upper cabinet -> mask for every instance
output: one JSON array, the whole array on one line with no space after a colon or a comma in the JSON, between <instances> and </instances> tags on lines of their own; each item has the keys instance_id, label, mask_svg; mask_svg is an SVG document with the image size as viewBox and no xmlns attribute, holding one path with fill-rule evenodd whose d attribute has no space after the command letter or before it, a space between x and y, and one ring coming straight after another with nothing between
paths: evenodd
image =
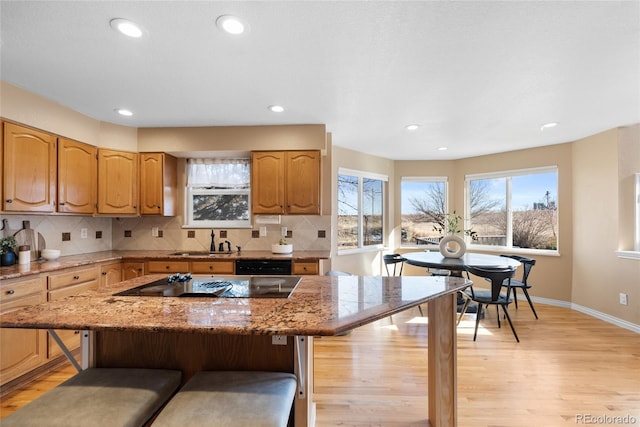
<instances>
[{"instance_id":1,"label":"upper cabinet","mask_svg":"<svg viewBox=\"0 0 640 427\"><path fill-rule=\"evenodd\" d=\"M252 152L251 188L252 198L252 213L257 214L299 214L316 215L320 214L320 152L316 150L305 150L301 151L282 151Z\"/></svg>"},{"instance_id":2,"label":"upper cabinet","mask_svg":"<svg viewBox=\"0 0 640 427\"><path fill-rule=\"evenodd\" d=\"M9 212L55 212L56 178L56 136L43 132L10 123L4 123L3 146L3 210Z\"/></svg>"},{"instance_id":3,"label":"upper cabinet","mask_svg":"<svg viewBox=\"0 0 640 427\"><path fill-rule=\"evenodd\" d=\"M98 149L98 214L134 215L138 213L138 153L103 149Z\"/></svg>"},{"instance_id":4,"label":"upper cabinet","mask_svg":"<svg viewBox=\"0 0 640 427\"><path fill-rule=\"evenodd\" d=\"M96 210L97 176L96 147L83 143L64 138L58 138L58 202L57 211L67 213L94 214Z\"/></svg>"},{"instance_id":5,"label":"upper cabinet","mask_svg":"<svg viewBox=\"0 0 640 427\"><path fill-rule=\"evenodd\" d=\"M284 200L285 157L283 152L252 152L251 177L251 184L252 212L255 214L283 214L285 205Z\"/></svg>"},{"instance_id":6,"label":"upper cabinet","mask_svg":"<svg viewBox=\"0 0 640 427\"><path fill-rule=\"evenodd\" d=\"M140 213L143 215L153 215L176 216L177 171L177 159L169 154L163 153L140 153Z\"/></svg>"}]
</instances>

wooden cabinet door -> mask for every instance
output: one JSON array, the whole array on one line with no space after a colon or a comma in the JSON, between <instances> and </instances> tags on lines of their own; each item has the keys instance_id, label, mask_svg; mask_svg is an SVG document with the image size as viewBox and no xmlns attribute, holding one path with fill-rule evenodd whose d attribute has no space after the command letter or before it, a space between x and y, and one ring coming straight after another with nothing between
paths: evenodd
<instances>
[{"instance_id":1,"label":"wooden cabinet door","mask_svg":"<svg viewBox=\"0 0 640 427\"><path fill-rule=\"evenodd\" d=\"M123 262L122 267L122 280L128 280L133 278L140 277L145 275L144 262Z\"/></svg>"},{"instance_id":2,"label":"wooden cabinet door","mask_svg":"<svg viewBox=\"0 0 640 427\"><path fill-rule=\"evenodd\" d=\"M285 157L283 152L252 152L252 159L251 184L252 206L252 212L255 214L281 214L285 213L284 189L284 183Z\"/></svg>"},{"instance_id":3,"label":"wooden cabinet door","mask_svg":"<svg viewBox=\"0 0 640 427\"><path fill-rule=\"evenodd\" d=\"M122 264L120 261L110 262L111 263L102 264L100 267L100 276L99 280L101 289L106 289L122 281Z\"/></svg>"},{"instance_id":4,"label":"wooden cabinet door","mask_svg":"<svg viewBox=\"0 0 640 427\"><path fill-rule=\"evenodd\" d=\"M286 210L287 214L303 214L316 215L320 214L320 152L309 150L307 151L290 151L286 152Z\"/></svg>"},{"instance_id":5,"label":"wooden cabinet door","mask_svg":"<svg viewBox=\"0 0 640 427\"><path fill-rule=\"evenodd\" d=\"M41 330L0 328L0 384L4 384L43 364L46 360L47 340L46 331ZM0 287L0 313L45 302L46 298L44 278L37 276L27 279L9 279L3 282Z\"/></svg>"},{"instance_id":6,"label":"wooden cabinet door","mask_svg":"<svg viewBox=\"0 0 640 427\"><path fill-rule=\"evenodd\" d=\"M129 214L133 215L137 213L138 197L138 157L137 153L128 152L103 149L98 149L98 213L103 214Z\"/></svg>"},{"instance_id":7,"label":"wooden cabinet door","mask_svg":"<svg viewBox=\"0 0 640 427\"><path fill-rule=\"evenodd\" d=\"M143 215L155 215L174 216L176 212L177 172L177 159L174 157L165 153L140 153L140 213Z\"/></svg>"},{"instance_id":8,"label":"wooden cabinet door","mask_svg":"<svg viewBox=\"0 0 640 427\"><path fill-rule=\"evenodd\" d=\"M58 212L89 214L96 213L97 172L96 147L83 143L59 137L58 144Z\"/></svg>"},{"instance_id":9,"label":"wooden cabinet door","mask_svg":"<svg viewBox=\"0 0 640 427\"><path fill-rule=\"evenodd\" d=\"M54 301L82 293L89 290L94 290L98 288L98 280L90 280L88 281L48 291L48 301ZM72 351L80 347L81 341L80 330L55 330L58 336L69 350ZM47 356L50 360L63 354L61 349L52 337L48 337L48 349Z\"/></svg>"},{"instance_id":10,"label":"wooden cabinet door","mask_svg":"<svg viewBox=\"0 0 640 427\"><path fill-rule=\"evenodd\" d=\"M6 122L4 126L3 169L4 175L3 210L10 212L53 212L55 208L56 178L56 148L57 138L53 135Z\"/></svg>"}]
</instances>

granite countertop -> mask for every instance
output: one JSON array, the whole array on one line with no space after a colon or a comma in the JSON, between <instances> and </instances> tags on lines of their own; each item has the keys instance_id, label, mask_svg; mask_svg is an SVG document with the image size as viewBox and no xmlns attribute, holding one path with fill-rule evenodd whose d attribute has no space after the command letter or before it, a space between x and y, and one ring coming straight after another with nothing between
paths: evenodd
<instances>
[{"instance_id":1,"label":"granite countertop","mask_svg":"<svg viewBox=\"0 0 640 427\"><path fill-rule=\"evenodd\" d=\"M9 327L39 329L105 330L250 335L335 335L465 288L471 283L463 278L428 276L374 277L352 276L304 276L294 292L287 298L263 298L153 297L113 296L116 292L142 285L164 277L159 273L122 282L108 290L90 291L63 299L20 309L0 315L0 327Z\"/></svg>"},{"instance_id":2,"label":"granite countertop","mask_svg":"<svg viewBox=\"0 0 640 427\"><path fill-rule=\"evenodd\" d=\"M290 259L294 260L327 259L331 256L329 251L295 251L290 254L274 254L269 251L245 251L229 253L217 253L213 256L205 253L181 255L190 251L170 250L113 250L74 255L64 256L54 261L33 261L29 264L0 267L0 280L15 278L46 272L50 272L62 269L111 261L134 259L216 260L255 259Z\"/></svg>"}]
</instances>

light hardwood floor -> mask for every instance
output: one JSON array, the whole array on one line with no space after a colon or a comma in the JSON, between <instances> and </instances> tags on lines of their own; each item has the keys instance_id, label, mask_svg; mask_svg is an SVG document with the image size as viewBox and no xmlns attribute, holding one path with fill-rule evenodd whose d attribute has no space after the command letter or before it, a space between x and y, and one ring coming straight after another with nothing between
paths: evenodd
<instances>
[{"instance_id":1,"label":"light hardwood floor","mask_svg":"<svg viewBox=\"0 0 640 427\"><path fill-rule=\"evenodd\" d=\"M497 329L495 310L482 320L477 342L472 342L474 314L467 315L458 328L458 425L462 427L486 426L515 427L564 426L594 423L598 417L610 417L607 425L625 425L612 417L626 417L640 426L640 335L569 309L536 304L540 320L536 321L525 302L511 312L521 343L516 343L508 326ZM426 399L427 381L427 319L420 317L416 308L388 318L360 328L343 337L320 338L315 340L315 400L317 404L317 426L425 426L427 417ZM44 378L27 389L12 393L2 400L0 417L6 415L73 374L73 368L67 367Z\"/></svg>"}]
</instances>

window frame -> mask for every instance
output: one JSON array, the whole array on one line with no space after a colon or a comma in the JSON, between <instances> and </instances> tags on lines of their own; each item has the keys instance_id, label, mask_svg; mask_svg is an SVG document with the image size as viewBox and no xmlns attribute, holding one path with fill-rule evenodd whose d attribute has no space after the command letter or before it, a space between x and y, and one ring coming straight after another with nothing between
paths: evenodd
<instances>
[{"instance_id":1,"label":"window frame","mask_svg":"<svg viewBox=\"0 0 640 427\"><path fill-rule=\"evenodd\" d=\"M403 201L402 184L405 182L417 182L444 183L444 195L445 201L444 205L445 213L449 211L449 176L401 176L400 181L400 229L402 230ZM421 244L416 243L414 244L406 243L405 245L402 241L402 236L400 236L400 247L409 248L427 248L429 249L438 248L438 243Z\"/></svg>"},{"instance_id":2,"label":"window frame","mask_svg":"<svg viewBox=\"0 0 640 427\"><path fill-rule=\"evenodd\" d=\"M640 252L640 172L635 174L635 189L634 193L635 203L635 210L634 214L635 218L635 223L634 246L634 252Z\"/></svg>"},{"instance_id":3,"label":"window frame","mask_svg":"<svg viewBox=\"0 0 640 427\"><path fill-rule=\"evenodd\" d=\"M203 184L190 185L187 183L185 187L185 195L184 199L185 207L185 223L182 228L227 228L231 229L248 228L252 228L251 193L250 178L246 188L211 188ZM248 215L246 220L199 220L197 221L193 219L193 202L194 196L202 196L213 195L241 195L247 197L247 209ZM216 158L221 161L228 160L229 162L240 159L237 157L231 158L223 157ZM249 170L249 176L251 173L251 165L250 158L242 158L242 160L248 160ZM187 161L186 166L186 174L189 175L189 165Z\"/></svg>"},{"instance_id":4,"label":"window frame","mask_svg":"<svg viewBox=\"0 0 640 427\"><path fill-rule=\"evenodd\" d=\"M387 226L386 221L387 211L385 203L388 197L388 183L389 179L387 175L339 167L336 179L336 186L338 186L340 181L340 175L350 176L358 178L358 226L357 247L341 249L340 246L339 237L336 238L336 243L338 254L342 255L370 251L378 251L384 248L387 240L386 234ZM378 244L364 246L364 235L363 214L362 210L364 194L362 185L363 179L367 179L378 180L382 182L381 208L382 224L382 242ZM336 202L337 216L336 221L338 221L340 204L339 201L340 192L336 190L337 196Z\"/></svg>"},{"instance_id":5,"label":"window frame","mask_svg":"<svg viewBox=\"0 0 640 427\"><path fill-rule=\"evenodd\" d=\"M507 251L521 253L530 253L550 255L559 255L560 251L560 237L559 220L560 216L559 189L559 169L557 165L548 166L482 173L470 174L465 175L464 184L464 229L468 229L472 228L469 196L470 192L470 181L474 180L506 178L506 192L505 207L507 214L507 222L506 245L502 246L494 245L484 245L475 243L471 238L465 238L468 248L477 250L501 252ZM556 209L558 217L556 249L544 249L513 247L513 227L512 182L511 178L519 176L541 174L556 173Z\"/></svg>"}]
</instances>

